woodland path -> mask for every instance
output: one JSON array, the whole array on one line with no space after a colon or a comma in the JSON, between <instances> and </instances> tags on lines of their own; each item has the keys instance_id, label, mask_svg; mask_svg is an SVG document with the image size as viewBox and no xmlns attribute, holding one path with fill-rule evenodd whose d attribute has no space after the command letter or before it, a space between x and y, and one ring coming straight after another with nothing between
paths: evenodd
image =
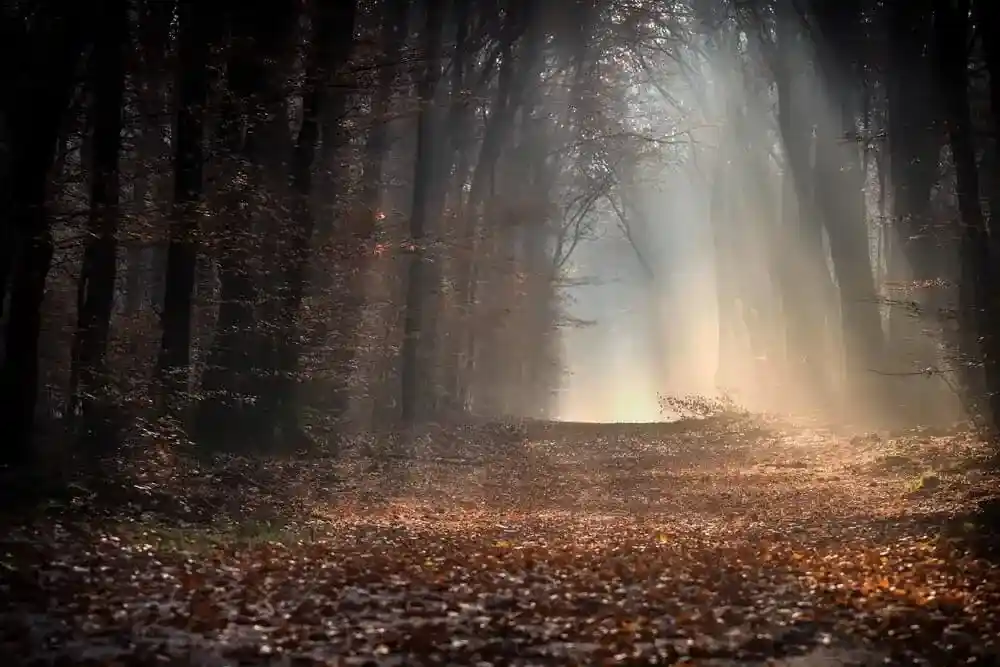
<instances>
[{"instance_id":1,"label":"woodland path","mask_svg":"<svg viewBox=\"0 0 1000 667\"><path fill-rule=\"evenodd\" d=\"M236 503L249 513L225 527L206 528L194 518L172 524L123 512L85 521L46 519L11 529L0 550L0 596L9 601L0 614L2 665L423 665L645 664L762 665L1000 664L1000 575L979 522L990 507L997 480L974 463L983 453L972 436L911 433L895 438L843 437L807 429L717 421L674 425L532 425L525 438L498 456L501 445L481 435L436 439L409 472L365 472L362 460L348 455L343 461L262 465L234 459L183 478L194 495L181 505ZM280 519L291 502L268 497L260 488L298 490L309 502L307 522ZM255 479L256 492L236 493L237 479ZM448 454L448 448L467 454L478 446L483 454L474 461Z\"/></svg>"}]
</instances>

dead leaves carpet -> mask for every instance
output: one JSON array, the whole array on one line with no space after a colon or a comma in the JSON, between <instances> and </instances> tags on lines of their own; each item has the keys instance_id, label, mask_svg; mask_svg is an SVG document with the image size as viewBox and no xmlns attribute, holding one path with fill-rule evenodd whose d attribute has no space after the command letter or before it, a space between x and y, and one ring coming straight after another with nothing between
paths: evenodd
<instances>
[{"instance_id":1,"label":"dead leaves carpet","mask_svg":"<svg viewBox=\"0 0 1000 667\"><path fill-rule=\"evenodd\" d=\"M971 437L910 434L896 439L839 438L829 433L728 424L698 427L595 427L583 425L536 427L515 451L465 464L429 457L403 471L366 473L362 462L348 456L336 465L344 483L311 509L320 526L251 539L177 540L177 531L130 523L21 525L3 539L0 624L4 665L359 665L782 664L787 665L1000 664L1000 569L961 532L974 529L966 512L988 497L993 477L968 465L979 447Z\"/></svg>"}]
</instances>

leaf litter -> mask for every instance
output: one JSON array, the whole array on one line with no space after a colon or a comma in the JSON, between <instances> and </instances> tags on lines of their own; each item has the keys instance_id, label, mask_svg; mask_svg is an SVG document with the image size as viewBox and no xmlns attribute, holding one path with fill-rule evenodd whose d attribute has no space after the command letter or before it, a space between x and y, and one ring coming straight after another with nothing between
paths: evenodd
<instances>
[{"instance_id":1,"label":"leaf litter","mask_svg":"<svg viewBox=\"0 0 1000 667\"><path fill-rule=\"evenodd\" d=\"M266 461L230 457L143 475L138 496L114 511L53 512L8 525L0 550L0 651L17 665L426 665L647 664L761 665L1000 664L1000 574L976 511L990 505L996 479L992 472L962 463L982 459L983 446L970 435L903 434L896 437L846 439L817 429L733 421L658 425L530 424L514 433L485 430L429 435L416 456L371 471L360 446L335 459ZM936 476L938 483L914 495L914 469Z\"/></svg>"}]
</instances>

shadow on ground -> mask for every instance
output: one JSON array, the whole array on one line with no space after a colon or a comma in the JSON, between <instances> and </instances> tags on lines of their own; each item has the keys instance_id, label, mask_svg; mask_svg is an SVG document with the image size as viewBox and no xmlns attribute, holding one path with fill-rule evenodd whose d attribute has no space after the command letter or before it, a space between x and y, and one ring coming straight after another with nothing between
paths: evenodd
<instances>
[{"instance_id":1,"label":"shadow on ground","mask_svg":"<svg viewBox=\"0 0 1000 667\"><path fill-rule=\"evenodd\" d=\"M665 425L543 424L430 432L375 462L369 456L379 444L361 439L344 447L338 459L265 460L230 457L199 463L169 460L127 468L132 497L116 510L83 486L72 512L57 504L19 524L12 520L4 543L0 587L11 609L0 618L4 655L22 656L25 664L93 664L86 661L212 665L431 664L721 664L996 664L1000 575L995 564L996 477L977 463L983 447L968 435L849 438L788 424L713 420Z\"/></svg>"}]
</instances>

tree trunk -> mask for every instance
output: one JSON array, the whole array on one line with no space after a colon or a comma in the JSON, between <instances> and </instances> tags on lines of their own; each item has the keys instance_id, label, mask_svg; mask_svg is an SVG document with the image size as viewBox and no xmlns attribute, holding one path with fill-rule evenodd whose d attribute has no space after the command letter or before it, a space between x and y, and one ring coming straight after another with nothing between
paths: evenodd
<instances>
[{"instance_id":1,"label":"tree trunk","mask_svg":"<svg viewBox=\"0 0 1000 667\"><path fill-rule=\"evenodd\" d=\"M474 92L469 87L470 74L474 71L469 61L470 52L468 25L470 18L470 2L455 2L455 46L451 66L450 108L446 125L447 151L441 163L441 189L433 210L441 211L443 202L450 199L450 214L446 217L452 226L460 226L465 219L463 210L464 188L468 176L470 147L474 140L473 135L475 111L471 102ZM443 412L456 415L464 409L460 395L460 370L463 364L462 359L463 340L460 329L453 325L462 318L452 307L456 301L456 294L450 294L447 300L439 298L436 328L438 333L436 341L440 367L440 392L437 397L437 408ZM439 266L446 263L450 270L463 266L464 258L453 254L448 257L439 259ZM449 242L454 240L455 229L448 229ZM465 245L459 247L459 252L465 252ZM448 178L452 178L450 188Z\"/></svg>"},{"instance_id":2,"label":"tree trunk","mask_svg":"<svg viewBox=\"0 0 1000 667\"><path fill-rule=\"evenodd\" d=\"M46 207L46 192L63 116L72 98L75 68L83 47L85 11L63 12L45 3L39 10L38 22L46 24L25 40L27 55L22 77L16 81L9 99L16 100L7 110L11 163L17 166L10 175L10 193L2 195L6 200L0 225L10 237L14 251L4 259L9 277L9 300L2 365L0 369L0 409L5 427L4 444L0 457L8 463L27 463L33 457L32 442L39 376L38 342L45 285L54 250L50 221Z\"/></svg>"},{"instance_id":3,"label":"tree trunk","mask_svg":"<svg viewBox=\"0 0 1000 667\"><path fill-rule=\"evenodd\" d=\"M786 270L787 259L782 256L779 240L784 234L780 220L780 183L771 164L771 147L769 138L770 116L770 102L766 88L753 78L745 76L742 86L748 98L738 135L743 137L745 143L739 168L744 174L744 196L756 215L751 217L750 224L741 225L744 231L742 243L757 259L749 265L743 284L748 307L744 313L753 360L748 366L753 378L752 390L761 401L758 405L773 409L784 398L779 391L783 384L781 360L786 350L783 338L785 332L781 309L782 303L791 301L794 290ZM759 45L751 41L751 55L760 56Z\"/></svg>"},{"instance_id":4,"label":"tree trunk","mask_svg":"<svg viewBox=\"0 0 1000 667\"><path fill-rule=\"evenodd\" d=\"M265 396L274 367L273 314L274 300L268 301L259 314L256 306L261 293L259 265L253 261L258 257L273 264L281 230L260 222L271 217L284 192L275 191L274 175L288 139L285 111L284 71L276 66L287 57L290 32L295 24L297 4L292 0L269 3L265 10L237 4L230 13L230 40L226 82L229 95L220 125L220 146L226 155L227 175L231 180L224 196L223 218L228 224L219 259L220 300L215 335L208 357L202 387L205 396L197 416L196 430L207 445L225 448L269 447L274 444L274 421Z\"/></svg>"},{"instance_id":5,"label":"tree trunk","mask_svg":"<svg viewBox=\"0 0 1000 667\"><path fill-rule=\"evenodd\" d=\"M125 313L133 317L142 310L144 300L149 297L156 312L161 312L163 305L162 277L165 272L165 245L150 243L146 231L160 209L157 203L165 199L166 181L173 176L165 168L169 161L170 148L164 136L163 119L170 109L167 92L170 73L167 67L173 21L178 4L176 0L138 0L139 13L136 40L141 47L141 64L132 72L136 89L136 110L139 115L139 136L133 154L133 196L131 204L132 213L138 224L127 231L125 272ZM133 338L131 347L133 354L138 341Z\"/></svg>"},{"instance_id":6,"label":"tree trunk","mask_svg":"<svg viewBox=\"0 0 1000 667\"><path fill-rule=\"evenodd\" d=\"M869 242L863 196L864 179L858 147L852 136L845 147L832 138L833 128L822 128L817 159L817 201L822 210L839 291L848 386L854 391L864 391L867 400L876 400L872 387L873 371L878 369L883 351L883 336L868 246ZM841 109L842 119L845 124L853 117L847 109Z\"/></svg>"},{"instance_id":7,"label":"tree trunk","mask_svg":"<svg viewBox=\"0 0 1000 667\"><path fill-rule=\"evenodd\" d=\"M814 41L821 80L834 103L830 127L822 123L817 135L817 199L827 234L839 292L847 386L853 395L852 407L881 401L882 395L874 372L883 359L884 339L870 256L864 192L866 176L863 172L857 124L862 92L860 82L866 65L857 56L862 53L857 36L857 21L861 11L858 3L845 1L836 5L819 5L818 30Z\"/></svg>"},{"instance_id":8,"label":"tree trunk","mask_svg":"<svg viewBox=\"0 0 1000 667\"><path fill-rule=\"evenodd\" d=\"M815 402L822 404L830 399L830 379L822 362L831 346L824 316L829 307L826 295L831 290L831 279L826 266L820 222L813 206L812 171L810 153L813 127L803 107L802 75L793 69L800 37L799 17L789 14L788 7L783 6L778 22L778 47L776 67L776 77L778 96L778 123L785 156L785 168L782 201L782 236L786 278L793 287L791 298L783 303L787 330L787 350L789 370L793 381L802 384Z\"/></svg>"},{"instance_id":9,"label":"tree trunk","mask_svg":"<svg viewBox=\"0 0 1000 667\"><path fill-rule=\"evenodd\" d=\"M89 234L85 247L78 291L77 332L74 340L71 378L79 381L78 386L71 380L71 417L79 401L82 419L80 435L82 449L91 453L108 452L115 446L111 414L113 408L104 367L114 303L117 262L117 236L120 214L120 187L119 164L123 120L122 115L125 79L125 50L128 44L129 21L127 0L104 0L100 13L100 31L92 54L93 79L93 149L92 153Z\"/></svg>"},{"instance_id":10,"label":"tree trunk","mask_svg":"<svg viewBox=\"0 0 1000 667\"><path fill-rule=\"evenodd\" d=\"M712 178L709 207L709 217L713 243L716 284L716 296L718 311L718 356L715 377L716 388L732 392L739 380L738 367L739 354L736 345L736 306L737 298L736 263L730 238L736 232L729 227L733 222L733 169L730 165L733 157L733 130L726 126L719 146Z\"/></svg>"},{"instance_id":11,"label":"tree trunk","mask_svg":"<svg viewBox=\"0 0 1000 667\"><path fill-rule=\"evenodd\" d=\"M329 102L334 102L334 123L338 124L344 102L343 95L328 93L334 78L350 57L353 44L356 4L353 0L322 0L317 3L316 30L313 39L313 52L307 74L307 89L303 98L303 122L297 139L292 161L292 184L294 191L294 213L296 219L288 256L283 261L286 272L282 293L281 338L278 342L275 396L276 400L276 418L286 444L293 447L307 440L298 424L296 405L296 389L298 385L299 360L301 349L297 318L305 292L307 273L311 258L311 248L316 222L310 203L313 186L313 172L317 143L320 139L320 118L329 111ZM325 154L332 155L343 137L332 125L327 125L328 133L323 138Z\"/></svg>"},{"instance_id":12,"label":"tree trunk","mask_svg":"<svg viewBox=\"0 0 1000 667\"><path fill-rule=\"evenodd\" d=\"M931 191L937 180L940 145L935 132L937 104L934 99L933 86L928 84L934 72L924 53L926 46L925 9L918 0L905 3L895 3L896 12L889 17L889 56L886 86L890 185L892 189L893 223L904 254L911 266L913 281L936 278L935 239L930 210Z\"/></svg>"},{"instance_id":13,"label":"tree trunk","mask_svg":"<svg viewBox=\"0 0 1000 667\"><path fill-rule=\"evenodd\" d=\"M462 405L468 404L469 385L473 380L477 351L485 348L476 341L476 315L474 305L477 299L478 274L481 268L478 264L483 258L479 237L490 232L485 220L490 210L485 201L492 194L495 183L497 165L509 136L517 113L524 102L525 88L530 84L540 65L538 56L544 37L534 12L538 9L527 0L516 5L516 11L508 18L507 39L503 45L497 88L471 179L468 196L462 207L462 227L459 237L460 260L457 273L457 305L460 310L460 355L465 361L459 373L461 387L457 402Z\"/></svg>"},{"instance_id":14,"label":"tree trunk","mask_svg":"<svg viewBox=\"0 0 1000 667\"><path fill-rule=\"evenodd\" d=\"M424 243L430 215L430 206L438 181L437 153L435 146L437 130L437 111L435 107L435 93L441 73L442 25L444 18L444 3L437 0L427 0L424 45L425 70L418 86L419 112L413 198L410 225L410 234L413 247L410 254L404 325L404 337L401 355L401 420L406 427L413 427L421 405L418 387L421 380L421 329L424 321L425 277L426 268Z\"/></svg>"},{"instance_id":15,"label":"tree trunk","mask_svg":"<svg viewBox=\"0 0 1000 667\"><path fill-rule=\"evenodd\" d=\"M986 220L980 204L980 190L968 88L968 0L960 0L956 9L950 0L935 0L935 25L937 58L941 77L948 134L956 172L958 205L963 229L961 240L960 322L964 330L963 340L969 357L982 359L986 399L980 406L995 428L1000 422L1000 340L997 329L994 270L991 265L989 237ZM981 396L973 396L974 400L981 401Z\"/></svg>"},{"instance_id":16,"label":"tree trunk","mask_svg":"<svg viewBox=\"0 0 1000 667\"><path fill-rule=\"evenodd\" d=\"M337 421L344 419L350 403L349 381L356 352L358 335L365 304L366 277L373 252L371 246L382 211L382 189L384 162L389 149L389 112L400 59L407 32L409 0L383 0L379 42L381 59L375 91L371 103L371 122L362 159L362 173L359 196L360 208L345 227L334 232L339 241L341 269L348 278L343 293L338 295L341 305L340 315L335 324L335 338L338 347L334 352L334 373L336 380L330 416Z\"/></svg>"},{"instance_id":17,"label":"tree trunk","mask_svg":"<svg viewBox=\"0 0 1000 667\"><path fill-rule=\"evenodd\" d=\"M174 206L169 228L164 303L160 318L162 335L157 371L164 390L165 408L170 416L181 419L186 403L190 377L191 336L198 244L199 221L203 197L204 141L204 121L208 90L210 47L219 27L219 17L200 0L180 0L178 11L178 61L176 78L177 114L174 141Z\"/></svg>"},{"instance_id":18,"label":"tree trunk","mask_svg":"<svg viewBox=\"0 0 1000 667\"><path fill-rule=\"evenodd\" d=\"M131 318L141 311L144 293L143 269L145 265L144 258L144 244L140 241L131 239L125 242L126 262L126 272L124 285L125 301L124 306L125 314ZM137 183L132 186L136 188L142 187ZM139 201L137 196L135 201Z\"/></svg>"},{"instance_id":19,"label":"tree trunk","mask_svg":"<svg viewBox=\"0 0 1000 667\"><path fill-rule=\"evenodd\" d=\"M982 41L985 61L989 75L989 91L990 105L993 124L993 152L989 180L990 229L1000 231L1000 37L1000 5L993 0L978 0L977 5L981 12L981 32L985 35L993 35L993 37L984 37ZM1000 237L993 235L994 260L1000 256Z\"/></svg>"},{"instance_id":20,"label":"tree trunk","mask_svg":"<svg viewBox=\"0 0 1000 667\"><path fill-rule=\"evenodd\" d=\"M903 373L938 366L935 344L922 333L928 324L934 325L940 301L936 296L940 290L935 281L941 278L941 247L945 242L934 227L931 206L932 190L938 179L940 140L936 127L939 103L935 100L932 65L925 53L928 40L930 3L925 0L889 4L891 11L887 17L888 50L886 88L888 165L880 165L880 173L888 171L887 189L891 189L892 217L882 222L888 229L887 283L889 351ZM927 418L938 402L924 383L915 384L911 378L906 377L892 394L902 414L910 420ZM916 313L910 307L911 302L919 307Z\"/></svg>"}]
</instances>

